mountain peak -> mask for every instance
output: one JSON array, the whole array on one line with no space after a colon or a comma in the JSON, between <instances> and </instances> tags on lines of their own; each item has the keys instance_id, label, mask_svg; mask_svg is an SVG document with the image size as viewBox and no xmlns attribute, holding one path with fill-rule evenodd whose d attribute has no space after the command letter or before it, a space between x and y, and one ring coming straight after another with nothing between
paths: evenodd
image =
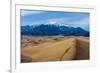
<instances>
[{"instance_id":1,"label":"mountain peak","mask_svg":"<svg viewBox=\"0 0 100 73\"><path fill-rule=\"evenodd\" d=\"M33 26L35 27L29 26L22 26L21 29L21 34L24 35L28 35L41 36L46 36L46 35L50 36L59 35L60 34L64 36L89 36L89 32L87 31L86 31L80 27L74 28L76 27L64 26L54 25L48 24L44 25L46 24L40 24L42 25Z\"/></svg>"}]
</instances>

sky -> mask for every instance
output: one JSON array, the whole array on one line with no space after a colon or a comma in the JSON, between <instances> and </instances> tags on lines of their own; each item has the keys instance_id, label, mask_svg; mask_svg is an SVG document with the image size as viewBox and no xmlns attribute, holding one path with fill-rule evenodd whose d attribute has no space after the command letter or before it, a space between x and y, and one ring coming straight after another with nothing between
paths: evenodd
<instances>
[{"instance_id":1,"label":"sky","mask_svg":"<svg viewBox=\"0 0 100 73\"><path fill-rule=\"evenodd\" d=\"M75 27L80 27L88 31L89 31L89 13L77 12L68 12L54 11L43 11L29 10L21 10L21 15L20 13L21 19L21 26L30 25L35 25L46 24L44 25L48 24L57 25L61 25Z\"/></svg>"}]
</instances>

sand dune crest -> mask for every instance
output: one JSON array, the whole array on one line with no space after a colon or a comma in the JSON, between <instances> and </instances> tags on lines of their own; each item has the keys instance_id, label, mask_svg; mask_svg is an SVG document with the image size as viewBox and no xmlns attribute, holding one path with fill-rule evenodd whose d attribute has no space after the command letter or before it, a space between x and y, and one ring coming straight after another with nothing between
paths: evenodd
<instances>
[{"instance_id":1,"label":"sand dune crest","mask_svg":"<svg viewBox=\"0 0 100 73\"><path fill-rule=\"evenodd\" d=\"M80 59L78 60L83 59L88 59L89 57L89 47L87 43L89 42L76 38L71 38L61 41L53 43L50 42L48 43L39 44L38 46L34 46L26 47L22 49L21 50L22 59L23 61L21 62L31 62L29 61L35 62L50 61L60 61L69 60L73 60L78 59L76 60ZM24 59L28 59L28 56L30 60L26 60Z\"/></svg>"}]
</instances>

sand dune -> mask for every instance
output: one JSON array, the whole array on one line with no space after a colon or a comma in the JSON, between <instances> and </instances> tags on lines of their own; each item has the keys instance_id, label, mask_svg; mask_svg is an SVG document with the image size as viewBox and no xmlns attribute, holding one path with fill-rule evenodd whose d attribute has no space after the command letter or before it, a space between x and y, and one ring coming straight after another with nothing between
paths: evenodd
<instances>
[{"instance_id":1,"label":"sand dune","mask_svg":"<svg viewBox=\"0 0 100 73\"><path fill-rule=\"evenodd\" d=\"M86 40L88 39L80 38L76 38L78 37L74 38L72 36L72 38L61 40L63 41L59 41L52 43L53 42L48 42L44 43L34 46L29 46L25 47L22 49L21 50L21 61L24 62L35 62L50 61L57 61L72 60L80 60L89 59L89 41Z\"/></svg>"},{"instance_id":2,"label":"sand dune","mask_svg":"<svg viewBox=\"0 0 100 73\"><path fill-rule=\"evenodd\" d=\"M89 47L90 49L89 44L89 40L82 38L77 38L77 48L76 55L76 59L80 60L89 59L90 56L89 55L90 50Z\"/></svg>"}]
</instances>

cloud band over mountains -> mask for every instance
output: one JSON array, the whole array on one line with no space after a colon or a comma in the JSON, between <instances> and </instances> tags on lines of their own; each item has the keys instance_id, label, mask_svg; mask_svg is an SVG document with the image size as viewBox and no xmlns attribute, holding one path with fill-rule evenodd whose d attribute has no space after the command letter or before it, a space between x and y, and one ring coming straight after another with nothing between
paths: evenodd
<instances>
[{"instance_id":1,"label":"cloud band over mountains","mask_svg":"<svg viewBox=\"0 0 100 73\"><path fill-rule=\"evenodd\" d=\"M40 11L26 10L21 10L21 26L29 25L33 25L48 24L61 25L75 27L80 27L86 30L89 30L89 13L77 12L62 12L58 11L60 12L56 11Z\"/></svg>"}]
</instances>

